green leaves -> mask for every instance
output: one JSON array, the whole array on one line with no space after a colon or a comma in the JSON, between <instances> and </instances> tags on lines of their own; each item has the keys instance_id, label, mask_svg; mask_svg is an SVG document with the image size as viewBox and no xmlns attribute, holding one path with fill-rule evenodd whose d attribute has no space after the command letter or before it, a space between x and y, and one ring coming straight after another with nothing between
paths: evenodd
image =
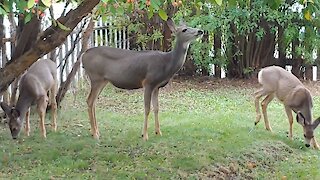
<instances>
[{"instance_id":1,"label":"green leaves","mask_svg":"<svg viewBox=\"0 0 320 180\"><path fill-rule=\"evenodd\" d=\"M33 14L29 13L25 16L24 21L26 23L27 23L32 19L32 15Z\"/></svg>"},{"instance_id":2,"label":"green leaves","mask_svg":"<svg viewBox=\"0 0 320 180\"><path fill-rule=\"evenodd\" d=\"M307 10L306 11L304 14L305 19L309 21L311 21L312 17L310 12L311 11Z\"/></svg>"},{"instance_id":3,"label":"green leaves","mask_svg":"<svg viewBox=\"0 0 320 180\"><path fill-rule=\"evenodd\" d=\"M218 5L221 6L222 4L222 0L215 0Z\"/></svg>"},{"instance_id":4,"label":"green leaves","mask_svg":"<svg viewBox=\"0 0 320 180\"><path fill-rule=\"evenodd\" d=\"M68 27L64 25L58 21L56 21L59 28L66 31L70 31L71 29Z\"/></svg>"},{"instance_id":5,"label":"green leaves","mask_svg":"<svg viewBox=\"0 0 320 180\"><path fill-rule=\"evenodd\" d=\"M160 9L158 13L161 19L162 19L166 21L168 19L168 15L167 14L164 10Z\"/></svg>"},{"instance_id":6,"label":"green leaves","mask_svg":"<svg viewBox=\"0 0 320 180\"><path fill-rule=\"evenodd\" d=\"M216 3L217 4L220 6L222 5L222 0L210 0L211 3L214 4ZM198 3L202 3L200 0Z\"/></svg>"},{"instance_id":7,"label":"green leaves","mask_svg":"<svg viewBox=\"0 0 320 180\"><path fill-rule=\"evenodd\" d=\"M28 0L27 7L29 9L33 7L35 3L35 0Z\"/></svg>"},{"instance_id":8,"label":"green leaves","mask_svg":"<svg viewBox=\"0 0 320 180\"><path fill-rule=\"evenodd\" d=\"M52 0L41 0L41 1L46 7L50 7L52 4Z\"/></svg>"},{"instance_id":9,"label":"green leaves","mask_svg":"<svg viewBox=\"0 0 320 180\"><path fill-rule=\"evenodd\" d=\"M7 14L9 11L8 6L7 8L4 4L0 3L0 15L7 15Z\"/></svg>"}]
</instances>

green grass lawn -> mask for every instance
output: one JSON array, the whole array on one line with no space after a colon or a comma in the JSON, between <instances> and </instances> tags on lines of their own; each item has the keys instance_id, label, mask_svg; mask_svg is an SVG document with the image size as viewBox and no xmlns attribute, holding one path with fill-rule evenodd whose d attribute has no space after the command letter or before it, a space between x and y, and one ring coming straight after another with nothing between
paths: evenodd
<instances>
[{"instance_id":1,"label":"green grass lawn","mask_svg":"<svg viewBox=\"0 0 320 180\"><path fill-rule=\"evenodd\" d=\"M139 90L131 91L123 91L108 85L101 94L97 104L97 118L101 137L99 141L93 139L90 134L90 127L87 112L86 99L88 88L79 91L75 102L71 93L64 101L58 116L58 132L52 132L49 125L49 114L47 118L47 139L43 139L40 135L38 115L31 115L31 137L26 137L22 131L18 140L12 140L9 129L3 125L0 128L0 179L182 179L313 179L320 179L320 152L304 147L302 128L298 123L294 122L294 140L290 141L287 136L289 126L285 114L283 106L275 100L269 106L269 117L273 133L266 131L262 120L255 130L249 133L255 119L255 113L252 95L257 86L252 87L248 84L235 83L235 85L227 81L209 81L199 82L182 80L176 81L159 92L160 111L159 116L163 136L156 136L154 132L153 112L150 114L149 127L149 141L144 142L141 137L143 121L143 91ZM314 116L320 115L320 96L314 96ZM315 135L320 139L320 133L318 129Z\"/></svg>"}]
</instances>

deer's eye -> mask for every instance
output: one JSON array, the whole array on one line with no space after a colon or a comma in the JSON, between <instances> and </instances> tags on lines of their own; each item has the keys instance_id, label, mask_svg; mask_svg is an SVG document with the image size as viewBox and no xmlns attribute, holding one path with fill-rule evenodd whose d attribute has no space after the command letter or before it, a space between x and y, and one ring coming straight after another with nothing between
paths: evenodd
<instances>
[{"instance_id":1,"label":"deer's eye","mask_svg":"<svg viewBox=\"0 0 320 180\"><path fill-rule=\"evenodd\" d=\"M187 30L188 29L183 29L182 32L186 32Z\"/></svg>"}]
</instances>

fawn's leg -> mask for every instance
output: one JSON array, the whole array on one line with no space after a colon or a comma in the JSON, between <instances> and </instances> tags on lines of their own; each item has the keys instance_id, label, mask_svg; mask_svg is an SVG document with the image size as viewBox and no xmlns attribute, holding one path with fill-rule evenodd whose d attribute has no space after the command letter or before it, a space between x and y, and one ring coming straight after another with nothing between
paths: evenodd
<instances>
[{"instance_id":1,"label":"fawn's leg","mask_svg":"<svg viewBox=\"0 0 320 180\"><path fill-rule=\"evenodd\" d=\"M320 147L315 138L314 136L311 140L311 143L314 148L318 150L320 149Z\"/></svg>"},{"instance_id":2,"label":"fawn's leg","mask_svg":"<svg viewBox=\"0 0 320 180\"><path fill-rule=\"evenodd\" d=\"M160 129L160 125L158 117L159 108L158 99L159 89L157 88L155 89L154 90L152 94L152 101L154 113L155 121L155 131L156 135L160 135L161 136L162 134Z\"/></svg>"},{"instance_id":3,"label":"fawn's leg","mask_svg":"<svg viewBox=\"0 0 320 180\"><path fill-rule=\"evenodd\" d=\"M287 106L285 106L285 110L289 121L289 137L292 141L293 135L292 131L293 129L293 120L292 109Z\"/></svg>"},{"instance_id":4,"label":"fawn's leg","mask_svg":"<svg viewBox=\"0 0 320 180\"><path fill-rule=\"evenodd\" d=\"M38 101L37 106L38 113L40 118L40 126L41 132L43 137L46 138L45 120L45 116L48 100L48 99L47 95L42 96Z\"/></svg>"},{"instance_id":5,"label":"fawn's leg","mask_svg":"<svg viewBox=\"0 0 320 180\"><path fill-rule=\"evenodd\" d=\"M97 99L102 90L105 86L107 83L107 81L97 81L91 80L91 90L89 95L87 99L88 111L91 127L91 133L95 139L99 139L100 134L98 128L96 120L95 109Z\"/></svg>"},{"instance_id":6,"label":"fawn's leg","mask_svg":"<svg viewBox=\"0 0 320 180\"><path fill-rule=\"evenodd\" d=\"M30 107L26 113L26 117L25 132L28 137L30 134Z\"/></svg>"},{"instance_id":7,"label":"fawn's leg","mask_svg":"<svg viewBox=\"0 0 320 180\"><path fill-rule=\"evenodd\" d=\"M255 104L256 116L255 125L256 125L260 122L261 118L260 106L259 101L261 97L266 95L266 93L263 88L261 88L254 93L255 99Z\"/></svg>"},{"instance_id":8,"label":"fawn's leg","mask_svg":"<svg viewBox=\"0 0 320 180\"><path fill-rule=\"evenodd\" d=\"M147 85L146 87L145 85L144 92L144 107L145 111L144 124L142 136L144 141L148 140L148 118L150 111L150 106L151 100L152 90L151 86Z\"/></svg>"},{"instance_id":9,"label":"fawn's leg","mask_svg":"<svg viewBox=\"0 0 320 180\"><path fill-rule=\"evenodd\" d=\"M49 98L51 102L51 111L52 127L55 132L57 129L57 121L56 123L57 115L57 106L56 97L57 87L56 82L53 87L51 89L49 93L50 98Z\"/></svg>"},{"instance_id":10,"label":"fawn's leg","mask_svg":"<svg viewBox=\"0 0 320 180\"><path fill-rule=\"evenodd\" d=\"M271 129L270 124L268 120L267 113L267 107L269 103L273 100L274 96L274 94L270 94L266 96L266 98L261 102L263 117L264 115L265 126L267 130L272 131L272 127Z\"/></svg>"}]
</instances>

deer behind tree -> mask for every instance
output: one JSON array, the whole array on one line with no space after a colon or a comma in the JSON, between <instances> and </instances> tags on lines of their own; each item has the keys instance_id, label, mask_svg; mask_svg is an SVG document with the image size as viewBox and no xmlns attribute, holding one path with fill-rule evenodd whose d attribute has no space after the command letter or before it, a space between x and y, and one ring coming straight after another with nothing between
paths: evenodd
<instances>
[{"instance_id":1,"label":"deer behind tree","mask_svg":"<svg viewBox=\"0 0 320 180\"><path fill-rule=\"evenodd\" d=\"M56 96L57 84L57 73L56 64L52 61L47 59L45 60L40 60L34 63L27 71L22 77L19 84L19 96L15 107L9 107L6 103L2 102L0 104L7 116L10 130L13 139L17 138L20 132L25 119L26 119L25 126L26 133L29 137L30 128L29 121L30 106L36 104L38 113L40 117L40 127L43 137L46 137L46 132L44 123L46 110L49 100L47 96L47 92L49 91L50 101L51 99L52 115L52 126L55 132L57 127L56 122L56 114L57 108L55 96Z\"/></svg>"}]
</instances>

